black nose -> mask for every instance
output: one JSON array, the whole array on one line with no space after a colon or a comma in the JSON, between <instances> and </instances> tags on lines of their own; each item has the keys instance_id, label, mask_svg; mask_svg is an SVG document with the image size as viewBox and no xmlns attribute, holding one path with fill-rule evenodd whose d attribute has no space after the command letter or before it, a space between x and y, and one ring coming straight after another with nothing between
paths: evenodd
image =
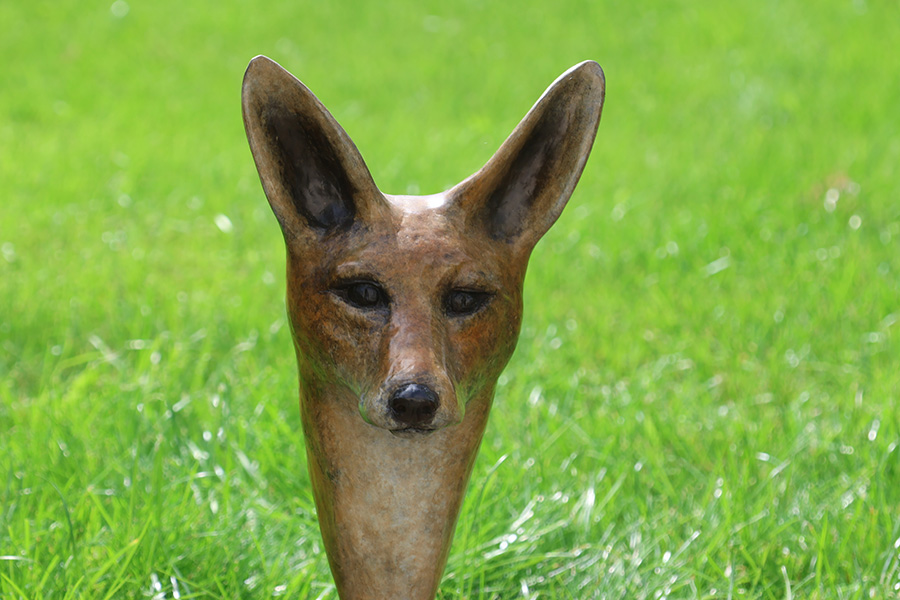
<instances>
[{"instance_id":1,"label":"black nose","mask_svg":"<svg viewBox=\"0 0 900 600\"><path fill-rule=\"evenodd\" d=\"M439 405L439 399L436 393L427 386L419 384L408 384L398 388L389 399L389 408L394 419L402 424L412 427L422 426L429 423L436 413Z\"/></svg>"}]
</instances>

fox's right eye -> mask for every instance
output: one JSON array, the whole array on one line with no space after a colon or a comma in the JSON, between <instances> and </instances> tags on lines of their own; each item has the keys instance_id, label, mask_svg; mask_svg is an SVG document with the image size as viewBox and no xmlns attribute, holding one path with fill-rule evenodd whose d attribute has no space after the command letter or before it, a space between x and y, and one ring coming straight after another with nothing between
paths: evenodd
<instances>
[{"instance_id":1,"label":"fox's right eye","mask_svg":"<svg viewBox=\"0 0 900 600\"><path fill-rule=\"evenodd\" d=\"M378 309L387 307L389 301L386 293L378 284L368 281L355 281L343 284L337 287L334 291L338 296L348 304L356 308L365 310Z\"/></svg>"}]
</instances>

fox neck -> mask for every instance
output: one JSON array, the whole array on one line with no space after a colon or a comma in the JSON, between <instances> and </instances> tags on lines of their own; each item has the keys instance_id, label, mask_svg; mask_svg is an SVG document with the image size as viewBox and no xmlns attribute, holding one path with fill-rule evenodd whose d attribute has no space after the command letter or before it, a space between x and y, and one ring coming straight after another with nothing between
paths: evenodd
<instances>
[{"instance_id":1,"label":"fox neck","mask_svg":"<svg viewBox=\"0 0 900 600\"><path fill-rule=\"evenodd\" d=\"M322 535L339 594L343 600L433 599L439 585L470 473L483 435L493 395L493 385L483 390L468 402L463 423L424 435L403 438L364 422L350 393L344 388L301 384L301 410L309 468Z\"/></svg>"}]
</instances>

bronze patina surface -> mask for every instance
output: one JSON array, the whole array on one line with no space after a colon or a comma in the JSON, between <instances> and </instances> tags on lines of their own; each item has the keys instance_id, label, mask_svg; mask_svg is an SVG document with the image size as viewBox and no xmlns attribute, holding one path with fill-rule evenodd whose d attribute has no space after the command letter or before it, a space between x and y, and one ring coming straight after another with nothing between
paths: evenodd
<instances>
[{"instance_id":1,"label":"bronze patina surface","mask_svg":"<svg viewBox=\"0 0 900 600\"><path fill-rule=\"evenodd\" d=\"M344 600L433 599L440 581L465 489L489 414L496 381L512 353L521 327L523 279L531 249L559 216L579 179L598 128L605 88L603 71L589 60L565 72L548 89L483 168L448 191L430 196L394 196L380 192L353 142L317 98L303 84L270 59L260 56L252 60L243 79L243 116L249 142L267 198L281 226L287 249L287 302L300 376L300 405L310 473L323 539L339 594Z\"/></svg>"}]
</instances>

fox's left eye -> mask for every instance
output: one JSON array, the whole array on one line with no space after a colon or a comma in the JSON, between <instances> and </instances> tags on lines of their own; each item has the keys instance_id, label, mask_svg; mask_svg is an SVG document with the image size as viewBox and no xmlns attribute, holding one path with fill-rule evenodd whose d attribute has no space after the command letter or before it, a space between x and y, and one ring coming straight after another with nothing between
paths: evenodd
<instances>
[{"instance_id":1,"label":"fox's left eye","mask_svg":"<svg viewBox=\"0 0 900 600\"><path fill-rule=\"evenodd\" d=\"M380 309L387 307L389 303L388 297L383 288L374 282L366 281L350 281L339 286L333 291L341 298L350 305L356 308L365 310Z\"/></svg>"},{"instance_id":2,"label":"fox's left eye","mask_svg":"<svg viewBox=\"0 0 900 600\"><path fill-rule=\"evenodd\" d=\"M445 310L452 316L465 316L473 314L477 312L488 303L492 295L487 292L456 289L449 292L445 300Z\"/></svg>"}]
</instances>

